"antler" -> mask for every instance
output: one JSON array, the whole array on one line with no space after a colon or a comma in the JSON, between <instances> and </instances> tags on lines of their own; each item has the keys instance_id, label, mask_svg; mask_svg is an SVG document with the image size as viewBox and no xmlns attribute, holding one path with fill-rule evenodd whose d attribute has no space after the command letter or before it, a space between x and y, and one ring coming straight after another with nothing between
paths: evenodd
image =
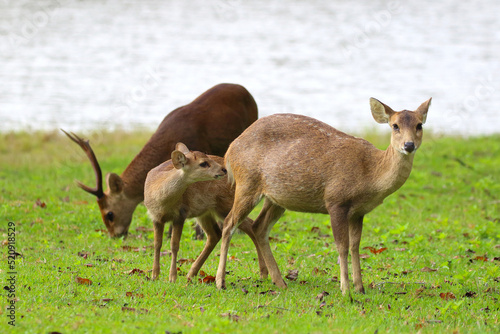
<instances>
[{"instance_id":1,"label":"antler","mask_svg":"<svg viewBox=\"0 0 500 334\"><path fill-rule=\"evenodd\" d=\"M84 189L83 190L100 198L104 196L102 182L102 172L96 157L90 145L88 140L84 140L79 137L73 133L70 134L65 131L61 129L69 138L80 146L84 151L88 157L91 163L95 173L96 179L96 184L97 182L96 188L91 188L83 184L79 181L77 181L80 188Z\"/></svg>"}]
</instances>

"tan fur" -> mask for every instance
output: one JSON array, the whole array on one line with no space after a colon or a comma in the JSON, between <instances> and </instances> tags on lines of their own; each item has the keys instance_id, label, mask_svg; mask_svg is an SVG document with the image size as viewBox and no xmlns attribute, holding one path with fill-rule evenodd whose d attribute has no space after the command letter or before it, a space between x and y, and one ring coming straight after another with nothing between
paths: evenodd
<instances>
[{"instance_id":1,"label":"tan fur","mask_svg":"<svg viewBox=\"0 0 500 334\"><path fill-rule=\"evenodd\" d=\"M101 185L98 193L80 183L81 188L97 196L97 200L103 221L111 237L118 237L127 234L132 220L133 213L136 207L144 198L144 183L148 172L161 163L171 158L171 154L177 142L182 142L192 149L210 154L223 156L231 142L246 128L256 120L258 116L257 106L251 94L242 86L233 84L219 84L208 90L189 104L173 111L167 115L151 138L141 151L132 161L121 175L111 173L106 177L107 191L102 190L102 176L98 177L97 183ZM90 146L76 135L72 136L65 132L69 137L80 145L86 151L91 150ZM92 153L87 152L95 170L100 167ZM109 220L110 212L113 219Z\"/></svg>"},{"instance_id":2,"label":"tan fur","mask_svg":"<svg viewBox=\"0 0 500 334\"><path fill-rule=\"evenodd\" d=\"M421 125L424 121L430 104L430 98L415 111L396 112L377 100L371 98L370 103L374 118L379 122L388 122L393 129L391 144L386 151L381 151L365 140L351 136L317 120L304 116L288 114L278 114L260 119L247 129L231 144L225 157L226 166L230 166L230 179L234 179L236 185L234 205L224 223L220 260L217 276L217 288L225 288L225 271L231 232L250 212L261 199L265 199L262 211L254 222L253 229L273 282L280 287L286 287L271 251L268 238L270 230L285 210L329 214L333 232L340 258L341 288L345 294L349 289L347 263L348 250L351 250L354 283L356 291L364 292L361 276L359 253L363 216L382 203L385 198L402 186L410 174L415 150L419 148L422 140Z\"/></svg>"},{"instance_id":3,"label":"tan fur","mask_svg":"<svg viewBox=\"0 0 500 334\"><path fill-rule=\"evenodd\" d=\"M164 226L166 222L172 222L171 250L172 254L169 279L173 283L177 277L177 257L184 219L197 217L198 222L207 235L207 241L202 252L193 264L187 276L189 278L196 276L199 270L220 239L221 231L216 219L226 217L232 207L234 196L234 188L227 182L226 171L223 167L223 158L217 156L207 155L200 152L190 152L182 146L178 145L176 150L172 152L172 157L177 157L178 164L170 160L153 169L148 173L145 184L145 190L144 203L154 224L154 261L152 279L158 278L160 271L160 254L163 238ZM252 221L248 218L241 224L240 229L247 233L257 246L256 240L251 227ZM267 269L257 245L260 271L262 277L267 277Z\"/></svg>"}]
</instances>

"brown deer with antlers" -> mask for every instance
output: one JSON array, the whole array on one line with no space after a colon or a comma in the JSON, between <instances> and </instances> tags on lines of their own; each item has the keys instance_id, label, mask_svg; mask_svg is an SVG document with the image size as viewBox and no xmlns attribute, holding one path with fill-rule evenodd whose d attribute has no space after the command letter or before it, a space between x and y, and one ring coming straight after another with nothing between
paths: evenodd
<instances>
[{"instance_id":1,"label":"brown deer with antlers","mask_svg":"<svg viewBox=\"0 0 500 334\"><path fill-rule=\"evenodd\" d=\"M79 187L96 197L103 221L111 237L119 237L127 234L132 220L133 213L137 205L144 200L144 185L148 171L169 159L178 142L182 142L192 149L210 154L223 156L231 142L259 117L256 103L252 96L244 87L234 84L220 84L209 89L189 104L176 109L166 116L148 142L120 176L114 173L110 173L106 175L107 191L103 189L102 173L97 159L88 141L82 139L76 135L62 131L83 149L88 157L94 169L97 184L95 188L88 187L78 182Z\"/></svg>"}]
</instances>

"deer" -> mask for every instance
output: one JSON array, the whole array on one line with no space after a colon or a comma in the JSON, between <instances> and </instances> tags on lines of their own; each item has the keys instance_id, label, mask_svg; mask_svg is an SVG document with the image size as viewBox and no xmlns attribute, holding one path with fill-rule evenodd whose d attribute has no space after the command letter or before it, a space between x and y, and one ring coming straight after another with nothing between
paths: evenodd
<instances>
[{"instance_id":1,"label":"deer","mask_svg":"<svg viewBox=\"0 0 500 334\"><path fill-rule=\"evenodd\" d=\"M199 270L215 247L223 234L217 222L217 218L224 219L232 208L234 196L234 188L228 183L222 157L207 155L198 151L190 151L184 143L178 143L171 155L171 159L148 171L144 189L144 203L153 222L154 230L154 258L152 276L153 280L157 279L160 273L160 258L165 222L172 222L171 247L171 263L169 275L169 282L175 282L177 277L177 258L184 221L188 218L196 218L207 237L205 245L203 250L193 264L187 275L188 280L196 276ZM261 276L267 278L267 268L258 247L252 228L252 222L248 217L238 227L249 236L256 246Z\"/></svg>"},{"instance_id":2,"label":"deer","mask_svg":"<svg viewBox=\"0 0 500 334\"><path fill-rule=\"evenodd\" d=\"M348 253L351 252L353 283L356 292L365 293L362 281L359 251L364 216L382 203L385 198L400 188L409 177L415 154L422 144L423 129L431 99L424 102L414 111L404 110L397 112L376 99L370 98L370 106L372 115L376 122L384 124L388 123L392 129L390 145L385 151L376 148L366 140L346 134L318 120L306 116L291 114L276 114L259 119L243 132L230 146L225 156L225 163L230 181L235 184L235 197L233 207L224 222L222 235L220 259L215 283L219 289L225 288L225 272L229 245L233 231L260 201L264 199L263 207L252 226L257 241L273 283L280 288L287 288L271 251L269 240L270 230L285 210L314 213L329 214L340 264L340 284L343 295L350 294L348 277Z\"/></svg>"},{"instance_id":3,"label":"deer","mask_svg":"<svg viewBox=\"0 0 500 334\"><path fill-rule=\"evenodd\" d=\"M78 186L87 192L97 197L97 202L102 218L110 237L119 237L127 235L135 208L144 200L144 185L147 174L151 169L168 160L177 143L181 141L193 149L210 154L223 156L231 142L259 117L256 102L252 96L243 86L235 84L218 84L202 94L189 104L178 108L168 114L163 120L156 131L142 149L121 174L109 173L106 177L107 191L103 190L102 172L97 159L88 141L81 138L74 133L70 134L62 130L69 138L81 147L88 157L94 170L96 181L96 187L90 187L78 182Z\"/></svg>"}]
</instances>

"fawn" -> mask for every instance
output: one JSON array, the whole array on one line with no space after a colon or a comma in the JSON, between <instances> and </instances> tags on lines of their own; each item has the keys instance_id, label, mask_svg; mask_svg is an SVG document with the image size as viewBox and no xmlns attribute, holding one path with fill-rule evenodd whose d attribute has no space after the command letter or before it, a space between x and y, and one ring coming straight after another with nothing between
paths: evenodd
<instances>
[{"instance_id":1,"label":"fawn","mask_svg":"<svg viewBox=\"0 0 500 334\"><path fill-rule=\"evenodd\" d=\"M184 144L178 143L171 155L171 160L164 162L149 172L145 181L144 198L144 203L154 224L154 258L152 278L156 279L160 272L160 254L163 238L164 226L167 221L172 221L171 250L172 254L169 278L169 282L175 282L177 275L177 257L182 230L185 219L190 218L195 218L206 234L207 238L204 249L195 261L187 275L188 279L195 276L220 239L222 233L216 219L220 217L225 218L231 209L234 197L234 188L228 183L225 170L223 166L223 158L189 150ZM240 229L250 236L257 248L261 277L267 277L267 269L255 237L252 230L252 221L247 218L240 224Z\"/></svg>"}]
</instances>

